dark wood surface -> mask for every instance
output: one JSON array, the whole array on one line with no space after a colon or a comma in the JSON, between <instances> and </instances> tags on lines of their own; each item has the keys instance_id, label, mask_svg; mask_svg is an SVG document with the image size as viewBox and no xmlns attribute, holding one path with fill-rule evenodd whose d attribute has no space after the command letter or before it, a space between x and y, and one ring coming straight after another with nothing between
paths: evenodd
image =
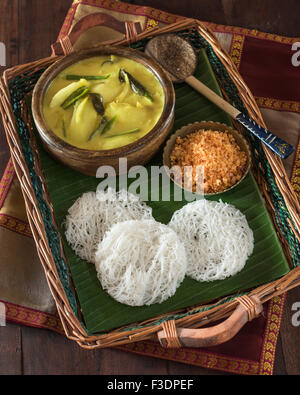
<instances>
[{"instance_id":1,"label":"dark wood surface","mask_svg":"<svg viewBox=\"0 0 300 395\"><path fill-rule=\"evenodd\" d=\"M164 374L223 375L224 373L153 358L139 356L112 349L89 351L82 350L76 344L57 334L47 331L11 324L0 328L0 374L30 375L41 374L128 374L137 375L150 374L159 375ZM162 2L161 0L136 0L128 2L141 5L147 5L178 14L218 23L240 26L300 38L300 0L227 0L175 0ZM50 44L55 41L72 0L0 0L0 41L5 43L7 50L7 65L10 66L35 60L49 55ZM300 293L299 288L289 292L286 299L280 334L277 346L274 370L274 375L293 374L300 374L300 327L293 326L291 322L292 313L291 306L296 302L300 302ZM9 158L8 147L0 124L0 169L1 175Z\"/></svg>"}]
</instances>

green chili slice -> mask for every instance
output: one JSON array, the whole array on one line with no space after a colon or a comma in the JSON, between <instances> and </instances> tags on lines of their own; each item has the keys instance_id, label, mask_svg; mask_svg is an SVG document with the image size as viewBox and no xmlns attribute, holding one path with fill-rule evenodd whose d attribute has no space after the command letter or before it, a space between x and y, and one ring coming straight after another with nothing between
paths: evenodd
<instances>
[{"instance_id":1,"label":"green chili slice","mask_svg":"<svg viewBox=\"0 0 300 395\"><path fill-rule=\"evenodd\" d=\"M65 120L62 120L62 124L63 136L66 137L67 137L67 133L66 129Z\"/></svg>"},{"instance_id":2,"label":"green chili slice","mask_svg":"<svg viewBox=\"0 0 300 395\"><path fill-rule=\"evenodd\" d=\"M113 118L108 121L100 133L100 135L103 135L109 132L111 129L117 118L117 116L116 114Z\"/></svg>"},{"instance_id":3,"label":"green chili slice","mask_svg":"<svg viewBox=\"0 0 300 395\"><path fill-rule=\"evenodd\" d=\"M112 74L107 74L109 75L101 76L83 75L66 75L66 79L69 80L74 80L78 81L82 79L84 79L88 81L99 80L104 80L108 79L111 75Z\"/></svg>"},{"instance_id":4,"label":"green chili slice","mask_svg":"<svg viewBox=\"0 0 300 395\"><path fill-rule=\"evenodd\" d=\"M105 138L109 138L118 137L124 136L137 133L140 132L140 129L136 129L126 132L118 134L107 136L105 136Z\"/></svg>"},{"instance_id":5,"label":"green chili slice","mask_svg":"<svg viewBox=\"0 0 300 395\"><path fill-rule=\"evenodd\" d=\"M105 126L108 122L108 121L104 115L99 125L96 129L90 136L88 140L89 141L91 141L98 133L102 134L101 132Z\"/></svg>"},{"instance_id":6,"label":"green chili slice","mask_svg":"<svg viewBox=\"0 0 300 395\"><path fill-rule=\"evenodd\" d=\"M75 102L84 96L89 92L89 89L86 87L84 86L79 88L70 95L61 105L62 108L66 110L67 109L72 106Z\"/></svg>"},{"instance_id":7,"label":"green chili slice","mask_svg":"<svg viewBox=\"0 0 300 395\"><path fill-rule=\"evenodd\" d=\"M88 140L89 141L91 141L98 133L100 136L106 134L112 127L117 118L117 116L116 114L113 118L108 121L106 117L104 115L99 125L96 130L92 133Z\"/></svg>"}]
</instances>

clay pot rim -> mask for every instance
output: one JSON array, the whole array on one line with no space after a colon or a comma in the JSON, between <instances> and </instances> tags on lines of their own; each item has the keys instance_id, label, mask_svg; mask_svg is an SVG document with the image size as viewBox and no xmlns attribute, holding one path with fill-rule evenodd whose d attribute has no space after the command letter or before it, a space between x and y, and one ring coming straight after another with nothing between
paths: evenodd
<instances>
[{"instance_id":1,"label":"clay pot rim","mask_svg":"<svg viewBox=\"0 0 300 395\"><path fill-rule=\"evenodd\" d=\"M53 64L42 74L35 87L33 92L32 103L32 112L35 123L39 133L45 144L53 148L62 152L65 156L74 158L75 156L82 161L100 158L112 158L123 157L135 152L144 147L154 138L160 134L164 125L169 123L174 114L175 102L175 94L173 84L169 76L160 65L147 55L136 50L128 48L105 45L96 48L75 52L60 59ZM43 113L43 100L47 89L55 77L65 69L75 63L83 59L104 55L112 55L110 54L126 57L136 61L144 66L154 74L162 86L165 96L165 103L162 115L152 130L151 130L144 136L138 140L125 146L109 150L89 150L76 147L59 138L47 125Z\"/></svg>"}]
</instances>

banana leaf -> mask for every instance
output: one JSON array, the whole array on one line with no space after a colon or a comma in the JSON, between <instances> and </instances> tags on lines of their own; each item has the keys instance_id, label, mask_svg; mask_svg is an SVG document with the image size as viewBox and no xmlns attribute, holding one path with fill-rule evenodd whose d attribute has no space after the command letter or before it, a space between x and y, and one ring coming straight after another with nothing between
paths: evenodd
<instances>
[{"instance_id":1,"label":"banana leaf","mask_svg":"<svg viewBox=\"0 0 300 395\"><path fill-rule=\"evenodd\" d=\"M208 302L229 295L245 291L283 276L290 270L274 228L255 180L251 172L235 189L209 199L230 202L244 213L253 232L255 242L254 251L241 272L225 280L206 283L202 283L186 277L174 295L163 303L144 307L130 307L113 300L102 288L97 278L96 271L93 264L80 259L71 249L64 236L64 221L68 210L77 198L87 191L95 190L101 180L80 174L60 164L45 152L38 143L41 162L47 186L54 209L55 216L60 229L65 253L77 294L85 326L89 334L103 333L122 326L131 324L180 309ZM197 121L208 120L225 123L231 125L231 119L221 110L184 83L175 85L176 99L174 131L189 123ZM186 201L174 201L174 188L170 201L150 201L146 203L152 207L155 219L163 223L168 223L173 213L187 203ZM204 50L199 52L199 62L195 76L221 96L221 92ZM162 165L162 151L160 151L148 166L155 164Z\"/></svg>"}]
</instances>

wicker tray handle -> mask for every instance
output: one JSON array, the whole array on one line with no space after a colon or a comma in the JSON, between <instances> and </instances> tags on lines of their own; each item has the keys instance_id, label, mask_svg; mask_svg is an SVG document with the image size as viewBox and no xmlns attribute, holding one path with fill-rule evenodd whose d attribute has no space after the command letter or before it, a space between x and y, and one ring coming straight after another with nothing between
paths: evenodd
<instances>
[{"instance_id":1,"label":"wicker tray handle","mask_svg":"<svg viewBox=\"0 0 300 395\"><path fill-rule=\"evenodd\" d=\"M60 40L51 46L53 56L68 55L74 51L74 45L79 38L83 33L91 28L98 26L104 26L112 29L124 34L123 39L129 40L130 42L135 40L137 34L141 33L142 28L140 23L128 22L122 22L111 16L107 14L101 13L97 13L93 14L90 14L80 19L74 26L70 34L64 37ZM114 43L117 40L113 40Z\"/></svg>"},{"instance_id":2,"label":"wicker tray handle","mask_svg":"<svg viewBox=\"0 0 300 395\"><path fill-rule=\"evenodd\" d=\"M196 329L176 328L174 320L165 321L162 326L164 328L157 334L160 344L165 348L196 347L208 347L218 345L232 339L247 322L258 316L263 310L262 304L257 297L244 295L235 299L240 303L238 305L234 311L224 322L212 327L200 329Z\"/></svg>"}]
</instances>

